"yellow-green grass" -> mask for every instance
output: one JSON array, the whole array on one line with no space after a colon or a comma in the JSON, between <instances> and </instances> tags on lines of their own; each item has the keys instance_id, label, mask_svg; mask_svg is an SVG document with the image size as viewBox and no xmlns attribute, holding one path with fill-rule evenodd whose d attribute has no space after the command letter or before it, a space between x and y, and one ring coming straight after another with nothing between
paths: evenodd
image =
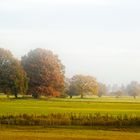
<instances>
[{"instance_id":1,"label":"yellow-green grass","mask_svg":"<svg viewBox=\"0 0 140 140\"><path fill-rule=\"evenodd\" d=\"M81 99L78 97L79 98L69 99L64 99L54 98L47 100L44 98L40 100L36 100L31 98L23 99L14 99L12 98L8 99L3 96L0 96L0 115L5 115L12 114L10 115L22 114L27 113L25 114L46 115L52 113L97 113L115 115L125 115L123 114L140 116L140 98L134 99L131 97L124 97L120 98L110 97L105 97L99 98L97 97ZM6 126L2 125L0 128L0 140L56 140L110 140L125 140L123 139L130 140L139 140L140 138L140 128L124 128L119 130L115 128L102 127L91 129L85 127L77 128L76 127L70 128L72 127L47 128L36 126L37 127L25 126L10 126L12 125Z\"/></svg>"},{"instance_id":2,"label":"yellow-green grass","mask_svg":"<svg viewBox=\"0 0 140 140\"><path fill-rule=\"evenodd\" d=\"M40 128L36 129L32 128L25 128L25 126L22 130L22 128L1 128L0 131L0 140L125 140L139 140L140 138L140 134L137 130L137 132L131 131L133 132L127 131L108 131L103 130L79 129L74 130L76 129L54 128Z\"/></svg>"},{"instance_id":3,"label":"yellow-green grass","mask_svg":"<svg viewBox=\"0 0 140 140\"><path fill-rule=\"evenodd\" d=\"M140 98L134 99L131 97L125 97L119 98L111 97L107 97L97 98L99 97L80 99L81 98L67 99L63 99L55 98L47 100L45 99L41 100L29 99L7 99L2 96L0 99L0 115L13 114L11 115L18 114L24 114L22 113L31 114L42 115L46 115L50 113L97 113L115 115L125 115L123 114L131 115L135 115L140 116Z\"/></svg>"}]
</instances>

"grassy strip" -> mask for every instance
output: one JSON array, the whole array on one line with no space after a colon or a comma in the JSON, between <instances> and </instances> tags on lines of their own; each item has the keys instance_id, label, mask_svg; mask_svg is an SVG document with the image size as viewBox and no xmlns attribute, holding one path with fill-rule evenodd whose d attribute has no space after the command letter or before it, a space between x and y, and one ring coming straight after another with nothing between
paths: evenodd
<instances>
[{"instance_id":1,"label":"grassy strip","mask_svg":"<svg viewBox=\"0 0 140 140\"><path fill-rule=\"evenodd\" d=\"M0 116L0 124L12 125L31 126L47 126L51 127L62 126L85 126L89 127L102 126L110 126L115 128L118 127L140 127L140 117L136 116L124 115L113 116L106 114L107 115L102 115L99 113L91 114L87 114L69 113L62 114L60 113L56 113L58 114L40 115L41 116L33 115L24 114L16 115L4 115Z\"/></svg>"},{"instance_id":2,"label":"grassy strip","mask_svg":"<svg viewBox=\"0 0 140 140\"><path fill-rule=\"evenodd\" d=\"M78 102L74 99L71 100L74 100L70 102L60 101L62 102L55 100L57 101L46 101L29 99L29 100L19 100L13 99L15 100L10 100L0 101L0 115L15 114L23 114L23 113L27 114L46 115L53 113L83 113L83 114L100 112L102 114L118 115L122 115L126 114L131 116L132 114L135 115L140 116L140 103L126 103L128 102L120 103L108 103L110 102L103 103L99 102L99 103L93 101L93 102L88 101L90 102L81 101L83 102ZM107 102L109 100L108 98Z\"/></svg>"},{"instance_id":3,"label":"grassy strip","mask_svg":"<svg viewBox=\"0 0 140 140\"><path fill-rule=\"evenodd\" d=\"M123 131L112 131L96 130L76 129L76 131L75 131L72 129L63 129L65 128L59 129L55 128L35 129L35 127L31 127L29 131L28 127L24 126L24 129L22 126L19 131L19 128L12 129L10 128L6 128L0 129L0 140L125 140L123 139L130 140L139 140L140 136L140 133Z\"/></svg>"}]
</instances>

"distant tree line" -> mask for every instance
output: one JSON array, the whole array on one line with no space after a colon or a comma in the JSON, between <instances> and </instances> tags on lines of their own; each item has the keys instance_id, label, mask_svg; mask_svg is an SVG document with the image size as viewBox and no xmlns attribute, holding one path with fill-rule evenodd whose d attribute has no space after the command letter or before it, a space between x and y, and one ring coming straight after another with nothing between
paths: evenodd
<instances>
[{"instance_id":1,"label":"distant tree line","mask_svg":"<svg viewBox=\"0 0 140 140\"><path fill-rule=\"evenodd\" d=\"M113 95L117 97L126 96L131 96L135 98L138 96L140 96L140 83L136 82L138 81L133 81L129 84L125 86L123 85L120 86L120 87L116 85L113 86L109 94L109 95Z\"/></svg>"},{"instance_id":2,"label":"distant tree line","mask_svg":"<svg viewBox=\"0 0 140 140\"><path fill-rule=\"evenodd\" d=\"M82 98L87 95L97 95L100 97L106 95L114 95L117 97L119 97L123 95L128 95L132 96L136 99L136 96L140 95L140 84L136 82L132 82L128 85L126 87L124 86L120 87L122 88L117 88L114 90L110 90L105 84L97 82L96 78L88 75L75 75L71 78L66 78L65 75L65 68L61 61L58 57L57 55L53 54L53 52L49 50L39 48L32 50L27 54L23 56L20 61L14 57L10 51L2 48L0 48L0 91L1 93L5 93L8 98L10 94L14 95L16 99L18 96L18 94L25 95L31 95L35 98L38 98L43 95L43 96L56 97L63 97L63 98L68 96L71 98L74 96L81 96L81 99Z\"/></svg>"}]
</instances>

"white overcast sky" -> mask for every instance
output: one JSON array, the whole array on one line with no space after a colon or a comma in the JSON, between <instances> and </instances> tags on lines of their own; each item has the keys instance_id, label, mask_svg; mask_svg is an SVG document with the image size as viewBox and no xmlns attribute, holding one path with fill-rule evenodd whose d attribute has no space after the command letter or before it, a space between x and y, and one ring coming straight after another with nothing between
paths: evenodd
<instances>
[{"instance_id":1,"label":"white overcast sky","mask_svg":"<svg viewBox=\"0 0 140 140\"><path fill-rule=\"evenodd\" d=\"M140 82L140 0L0 0L0 47L6 48L11 50L15 56L19 58L30 50L40 47L52 50L54 53L58 54L63 63L66 67L66 76L70 77L76 74L86 74L95 76L100 81L109 84L122 83L126 84L133 80L136 80Z\"/></svg>"}]
</instances>

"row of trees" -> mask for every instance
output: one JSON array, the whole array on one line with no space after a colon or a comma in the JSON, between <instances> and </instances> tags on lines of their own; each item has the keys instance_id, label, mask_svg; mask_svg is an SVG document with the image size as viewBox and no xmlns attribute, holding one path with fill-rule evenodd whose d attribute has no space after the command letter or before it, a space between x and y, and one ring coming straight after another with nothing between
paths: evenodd
<instances>
[{"instance_id":1,"label":"row of trees","mask_svg":"<svg viewBox=\"0 0 140 140\"><path fill-rule=\"evenodd\" d=\"M33 96L34 98L38 98L42 95L47 96L51 96L56 97L61 96L65 93L71 97L77 95L81 95L82 99L84 95L91 94L97 94L98 92L98 84L95 78L91 76L76 75L71 78L72 79L66 80L64 74L65 70L64 66L58 58L58 56L53 54L52 52L47 50L38 48L29 52L29 53L21 58L21 60L16 59L9 50L6 50L2 48L0 48L0 92L1 92L5 93L8 97L11 93L17 98L18 93L19 94L29 94Z\"/></svg>"},{"instance_id":2,"label":"row of trees","mask_svg":"<svg viewBox=\"0 0 140 140\"><path fill-rule=\"evenodd\" d=\"M96 79L95 78L91 76L77 75L73 76L71 79L65 78L64 74L65 72L65 68L64 66L59 59L57 55L53 54L51 51L39 48L36 49L31 51L26 55L24 55L21 59L21 60L16 59L9 50L6 50L2 48L0 48L0 92L1 92L5 93L8 97L11 93L12 94L17 98L18 94L22 94L24 95L26 94L31 95L35 98L39 98L40 95L57 97L59 96L63 97L70 96L71 99L74 96L78 96L80 95L82 99L85 95L97 95L100 97L104 95L114 95L118 97L124 95L130 95L134 97L134 98L139 95L140 95L140 84L136 82L132 82L128 85L126 87L122 86L123 87L114 89L116 90L111 91L107 88L105 84L101 83L98 83Z\"/></svg>"},{"instance_id":3,"label":"row of trees","mask_svg":"<svg viewBox=\"0 0 140 140\"><path fill-rule=\"evenodd\" d=\"M122 87L114 86L116 88L113 88L113 92L112 90L109 95L115 95L117 97L129 95L127 96L134 96L132 97L136 98L136 96L140 96L140 84L136 81L132 81L131 83L125 86L124 85L120 86Z\"/></svg>"},{"instance_id":4,"label":"row of trees","mask_svg":"<svg viewBox=\"0 0 140 140\"><path fill-rule=\"evenodd\" d=\"M58 96L62 91L64 87L64 66L60 63L62 62L58 59L57 55L55 55L50 51L43 49L38 48L32 51L31 51L26 55L21 58L21 61L15 58L9 50L6 50L2 48L0 48L0 91L8 95L12 93L12 95L13 93L17 99L17 94L30 94L35 98L37 98L42 95L49 96Z\"/></svg>"},{"instance_id":5,"label":"row of trees","mask_svg":"<svg viewBox=\"0 0 140 140\"><path fill-rule=\"evenodd\" d=\"M73 76L71 79L67 79L65 83L65 91L66 95L69 95L71 99L73 95L74 96L78 96L80 95L82 99L84 95L98 95L98 97L105 96L116 96L118 98L122 96L134 96L132 97L136 98L136 96L140 96L140 84L138 82L134 81L133 81L129 84L125 86L123 84L121 87L115 86L118 88L114 88L114 85L112 89L104 84L102 83L98 83L94 77L89 76L75 75L77 76Z\"/></svg>"}]
</instances>

